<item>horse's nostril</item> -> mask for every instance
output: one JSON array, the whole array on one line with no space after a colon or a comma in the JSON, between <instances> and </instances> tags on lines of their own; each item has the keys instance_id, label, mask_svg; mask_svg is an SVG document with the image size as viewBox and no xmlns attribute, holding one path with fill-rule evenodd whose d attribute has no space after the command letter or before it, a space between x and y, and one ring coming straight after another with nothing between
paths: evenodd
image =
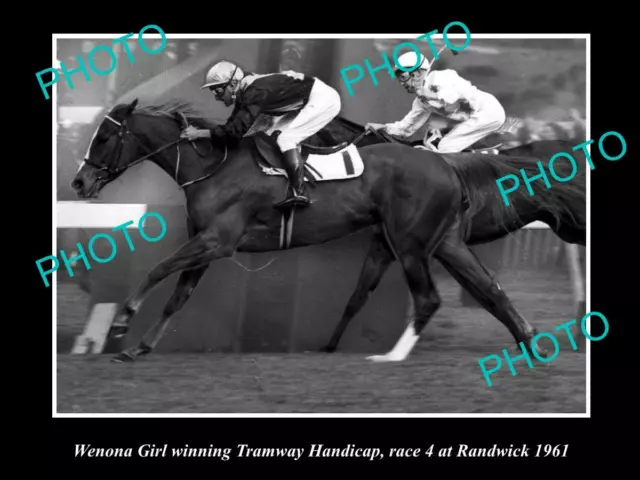
<instances>
[{"instance_id":1,"label":"horse's nostril","mask_svg":"<svg viewBox=\"0 0 640 480\"><path fill-rule=\"evenodd\" d=\"M71 187L76 191L81 189L83 185L82 181L80 180L75 180L71 183Z\"/></svg>"}]
</instances>

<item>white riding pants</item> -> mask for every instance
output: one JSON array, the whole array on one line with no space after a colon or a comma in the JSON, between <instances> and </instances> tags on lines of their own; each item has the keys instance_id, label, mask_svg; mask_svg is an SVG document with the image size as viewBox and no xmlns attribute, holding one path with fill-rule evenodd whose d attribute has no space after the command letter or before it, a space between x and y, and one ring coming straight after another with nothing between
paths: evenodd
<instances>
[{"instance_id":1,"label":"white riding pants","mask_svg":"<svg viewBox=\"0 0 640 480\"><path fill-rule=\"evenodd\" d=\"M446 135L441 139L436 151L443 153L453 153L460 152L499 129L503 125L506 120L506 114L500 102L491 94L484 94L481 107L467 120L457 125Z\"/></svg>"},{"instance_id":2,"label":"white riding pants","mask_svg":"<svg viewBox=\"0 0 640 480\"><path fill-rule=\"evenodd\" d=\"M317 133L339 114L341 107L341 102L340 97L337 91L320 80L316 79L307 104L289 124L278 124L271 128L276 129L280 129L282 133L277 137L277 143L283 152L296 148L306 139Z\"/></svg>"}]
</instances>

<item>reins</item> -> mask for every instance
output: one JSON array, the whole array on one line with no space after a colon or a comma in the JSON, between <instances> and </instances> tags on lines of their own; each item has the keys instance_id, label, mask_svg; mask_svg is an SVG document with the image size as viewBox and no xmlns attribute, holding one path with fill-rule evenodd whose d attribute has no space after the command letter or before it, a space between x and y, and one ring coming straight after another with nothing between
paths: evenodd
<instances>
[{"instance_id":1,"label":"reins","mask_svg":"<svg viewBox=\"0 0 640 480\"><path fill-rule=\"evenodd\" d=\"M225 152L223 158L213 171L199 178L185 183L181 185L178 180L181 155L179 142L187 139L181 137L151 152L135 135L131 133L126 122L120 122L107 115L104 118L109 120L120 128L118 135L121 139L120 148L116 162L119 160L124 143L123 132L130 136L149 153L124 166L113 169L109 166L100 166L92 164L87 158L83 159L86 163L101 171L106 171L110 174L114 175L142 162L155 155L177 144L177 158L175 179L181 189L206 179L214 175L227 159L228 153L228 148L225 142ZM195 152L200 156L205 156L199 152L193 140L190 142ZM187 118L180 112L184 125L188 126Z\"/></svg>"},{"instance_id":2,"label":"reins","mask_svg":"<svg viewBox=\"0 0 640 480\"><path fill-rule=\"evenodd\" d=\"M367 135L369 134L373 134L381 140L386 141L384 142L388 141L381 133L376 130L366 130L365 128L365 131L358 135L351 143L355 145ZM392 140L395 142L399 143L401 142L398 142L394 139Z\"/></svg>"}]
</instances>

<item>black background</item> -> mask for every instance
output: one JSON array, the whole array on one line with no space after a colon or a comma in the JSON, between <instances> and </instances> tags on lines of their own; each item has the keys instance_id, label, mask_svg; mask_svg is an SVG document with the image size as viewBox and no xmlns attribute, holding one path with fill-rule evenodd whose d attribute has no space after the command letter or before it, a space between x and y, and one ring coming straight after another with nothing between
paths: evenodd
<instances>
[{"instance_id":1,"label":"black background","mask_svg":"<svg viewBox=\"0 0 640 480\"><path fill-rule=\"evenodd\" d=\"M342 4L270 4L263 13L253 9L251 4L193 3L145 5L143 12L134 16L126 3L96 3L96 9L65 3L63 15L45 14L43 9L30 23L31 30L22 32L22 43L13 41L4 65L11 82L4 99L19 102L12 108L5 106L3 144L12 148L3 159L5 187L10 187L11 206L24 205L4 212L19 228L4 231L14 251L5 247L5 259L19 261L8 279L16 286L16 295L28 296L4 316L6 343L18 348L17 356L5 359L5 368L16 372L20 379L4 393L23 409L29 426L20 424L14 443L28 457L25 471L44 467L44 449L48 450L49 474L75 478L107 475L172 477L179 475L212 478L228 468L280 474L302 467L325 470L343 478L372 470L382 473L387 468L399 475L419 476L452 471L459 465L488 467L472 473L490 475L503 472L511 477L535 471L551 476L566 474L557 467L564 463L572 474L614 461L619 470L632 459L631 445L637 438L631 426L636 402L628 387L639 379L631 358L632 323L637 319L631 304L631 286L639 283L633 266L638 254L626 246L640 216L632 210L631 193L638 188L631 170L636 154L638 120L630 115L638 110L636 65L639 57L633 50L632 25L625 28L622 22L631 15L607 2L590 11L575 7L526 3L476 5L476 14L459 2L446 12L443 3ZM388 33L441 31L451 21L464 22L473 33L591 33L591 109L592 157L596 166L591 175L591 310L604 313L611 325L605 340L591 343L591 418L436 418L412 419L334 418L278 418L52 419L51 289L44 289L34 261L51 253L51 198L52 102L44 98L34 73L51 66L52 33L136 33L147 24L157 24L167 33ZM351 443L361 447L421 447L465 444L475 447L570 444L567 458L439 458L435 456L370 462L362 459L232 459L228 462L200 458L123 459L75 458L75 443L106 447L137 447L142 444L232 447L241 443L265 447L308 447L311 443L341 448ZM610 129L621 133L627 141L627 154L617 162L606 161L598 152L597 139ZM609 152L617 152L614 138L610 140ZM603 332L594 320L594 336ZM348 463L357 470L345 472Z\"/></svg>"}]
</instances>

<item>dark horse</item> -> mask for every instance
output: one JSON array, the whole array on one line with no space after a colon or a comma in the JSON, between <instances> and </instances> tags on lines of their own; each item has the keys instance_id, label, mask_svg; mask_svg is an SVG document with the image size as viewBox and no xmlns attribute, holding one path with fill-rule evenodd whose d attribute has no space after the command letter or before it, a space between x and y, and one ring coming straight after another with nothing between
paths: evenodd
<instances>
[{"instance_id":1,"label":"dark horse","mask_svg":"<svg viewBox=\"0 0 640 480\"><path fill-rule=\"evenodd\" d=\"M572 147L584 140L577 139L573 142L562 140L533 141L500 151L500 155L461 155L439 154L454 167L467 191L469 206L457 233L451 235L457 243L463 242L467 245L484 244L501 238L536 220L547 223L563 242L585 246L586 240L585 170L581 170L569 184L555 184L550 191L532 186L536 196L531 197L525 194L526 189L522 181L514 207L506 207L494 186L497 178L510 173L520 176L519 170L523 169L529 178L540 173L535 162L542 161L544 165L554 154L563 151L578 157L578 163L584 166L584 155L573 152ZM372 242L363 266L356 290L350 299L347 307L328 344L321 351L334 352L349 323L365 303L367 297L376 287L387 269L394 260L380 227L374 227ZM360 148L383 143L397 143L413 147L422 143L390 135L383 131L366 132L364 126L338 115L322 130L305 141L308 146L324 147L354 143ZM491 283L488 278L488 271L478 260L468 248L459 250L466 259L466 263L459 257L458 269L439 253L447 247L436 249L435 256L461 285L469 291L475 299L509 328L509 324L485 293L490 288L499 288L497 282ZM469 148L480 150L494 146L499 140L499 134L475 143ZM516 309L503 297L504 307L517 317ZM462 269L471 269L464 275L459 274ZM514 215L525 221L513 221Z\"/></svg>"},{"instance_id":2,"label":"dark horse","mask_svg":"<svg viewBox=\"0 0 640 480\"><path fill-rule=\"evenodd\" d=\"M512 206L506 207L497 189L496 178L523 169L533 175L539 171L532 158L501 158L478 154L442 155L395 143L383 143L358 149L366 167L360 176L351 180L316 183L313 192L313 205L297 212L290 248L314 245L337 239L372 226L376 233L356 289L340 323L356 315L393 259L400 261L413 299L414 313L410 326L394 349L386 355L370 357L374 361L397 361L406 358L427 323L442 303L430 273L430 259L435 256L512 334L516 342L523 342L526 348L537 332L516 310L498 284L467 247L470 236L477 239L498 238L535 220L547 222L563 239L584 244L584 189L579 179L548 189L533 183L534 197L520 190L511 195ZM80 198L96 198L101 188L138 162L150 159L184 187L190 240L167 259L159 263L120 308L109 332L110 338L125 335L130 321L152 289L172 273L181 272L174 291L157 323L146 332L138 346L116 355L114 361L127 361L150 352L160 340L171 318L185 303L213 260L232 256L236 252L265 252L279 249L281 213L271 207L286 193L286 178L264 175L258 165L282 165L274 140L263 133L244 138L236 144L220 144L205 139L191 147L179 137L187 123L206 129L213 125L185 107L137 107L137 99L130 104L117 104L99 125L87 155L72 184ZM546 351L537 345L537 356L546 357ZM200 149L205 149L204 161L198 158Z\"/></svg>"},{"instance_id":3,"label":"dark horse","mask_svg":"<svg viewBox=\"0 0 640 480\"><path fill-rule=\"evenodd\" d=\"M372 132L365 132L364 126L338 115L318 133L307 139L304 143L310 146L322 147L353 143L360 147L382 143L399 143L415 147L421 144L423 140L410 140L388 134L384 131ZM530 141L519 139L509 139L508 145L516 144L513 146L505 146L498 148L500 155L517 156L550 157L567 146L566 140L550 140ZM469 147L465 152L479 151L492 149L505 139L504 133L499 131L484 138ZM571 146L582 141L577 139ZM442 131L444 135L449 128Z\"/></svg>"}]
</instances>

